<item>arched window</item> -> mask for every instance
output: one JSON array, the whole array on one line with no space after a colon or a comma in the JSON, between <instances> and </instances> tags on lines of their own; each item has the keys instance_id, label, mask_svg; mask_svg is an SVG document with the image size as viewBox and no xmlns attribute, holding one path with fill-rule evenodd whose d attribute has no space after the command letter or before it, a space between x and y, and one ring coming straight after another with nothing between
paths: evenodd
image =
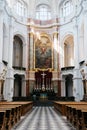
<instances>
[{"instance_id":1,"label":"arched window","mask_svg":"<svg viewBox=\"0 0 87 130\"><path fill-rule=\"evenodd\" d=\"M73 4L71 0L67 0L69 1L64 2L61 9L62 15L63 17L67 16L71 14L73 10Z\"/></svg>"},{"instance_id":2,"label":"arched window","mask_svg":"<svg viewBox=\"0 0 87 130\"><path fill-rule=\"evenodd\" d=\"M18 0L14 6L14 8L16 12L19 16L26 16L27 12L27 8L25 4L22 0Z\"/></svg>"},{"instance_id":3,"label":"arched window","mask_svg":"<svg viewBox=\"0 0 87 130\"><path fill-rule=\"evenodd\" d=\"M36 10L36 19L41 20L50 20L51 18L51 12L50 8L46 5L41 5L37 7Z\"/></svg>"}]
</instances>

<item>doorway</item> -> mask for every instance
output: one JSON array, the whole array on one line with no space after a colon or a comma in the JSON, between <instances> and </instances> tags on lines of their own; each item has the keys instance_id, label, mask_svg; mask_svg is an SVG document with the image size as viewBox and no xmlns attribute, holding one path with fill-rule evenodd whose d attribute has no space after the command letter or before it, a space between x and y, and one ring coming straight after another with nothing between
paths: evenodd
<instances>
[{"instance_id":1,"label":"doorway","mask_svg":"<svg viewBox=\"0 0 87 130\"><path fill-rule=\"evenodd\" d=\"M70 74L66 76L65 81L65 96L68 97L73 96L73 76L74 75Z\"/></svg>"},{"instance_id":2,"label":"doorway","mask_svg":"<svg viewBox=\"0 0 87 130\"><path fill-rule=\"evenodd\" d=\"M14 76L15 79L14 80L14 97L18 97L22 96L22 76L17 74L15 75Z\"/></svg>"}]
</instances>

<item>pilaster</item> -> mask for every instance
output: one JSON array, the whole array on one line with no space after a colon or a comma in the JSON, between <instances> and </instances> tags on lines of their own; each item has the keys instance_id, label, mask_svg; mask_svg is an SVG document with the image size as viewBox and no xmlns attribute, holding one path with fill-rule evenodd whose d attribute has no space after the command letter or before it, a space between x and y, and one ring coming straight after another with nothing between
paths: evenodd
<instances>
[{"instance_id":1,"label":"pilaster","mask_svg":"<svg viewBox=\"0 0 87 130\"><path fill-rule=\"evenodd\" d=\"M73 96L74 96L76 101L79 101L80 99L80 88L78 87L80 87L79 83L81 79L80 78L79 65L79 49L78 36L78 31L77 18L75 18L73 22L74 22L74 28L73 26L74 32L74 63L75 67L74 71L73 84Z\"/></svg>"},{"instance_id":2,"label":"pilaster","mask_svg":"<svg viewBox=\"0 0 87 130\"><path fill-rule=\"evenodd\" d=\"M2 62L2 57L3 45L3 12L0 12L0 62Z\"/></svg>"},{"instance_id":3,"label":"pilaster","mask_svg":"<svg viewBox=\"0 0 87 130\"><path fill-rule=\"evenodd\" d=\"M34 68L34 37L33 33L29 33L29 70L33 70Z\"/></svg>"},{"instance_id":4,"label":"pilaster","mask_svg":"<svg viewBox=\"0 0 87 130\"><path fill-rule=\"evenodd\" d=\"M59 56L58 51L58 33L55 32L53 35L53 67L54 71L58 71L58 54Z\"/></svg>"}]
</instances>

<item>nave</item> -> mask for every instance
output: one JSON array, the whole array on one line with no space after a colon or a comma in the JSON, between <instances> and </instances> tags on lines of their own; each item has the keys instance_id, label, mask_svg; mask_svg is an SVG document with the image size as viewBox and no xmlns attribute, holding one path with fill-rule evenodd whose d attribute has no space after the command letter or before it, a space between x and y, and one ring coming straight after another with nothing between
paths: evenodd
<instances>
[{"instance_id":1,"label":"nave","mask_svg":"<svg viewBox=\"0 0 87 130\"><path fill-rule=\"evenodd\" d=\"M22 118L20 122L16 125L14 127L12 130L75 130L75 128L73 128L73 126L67 121L65 117L61 116L60 113L57 113L54 108L55 107L33 107L33 109L30 113L26 113L28 114Z\"/></svg>"}]
</instances>

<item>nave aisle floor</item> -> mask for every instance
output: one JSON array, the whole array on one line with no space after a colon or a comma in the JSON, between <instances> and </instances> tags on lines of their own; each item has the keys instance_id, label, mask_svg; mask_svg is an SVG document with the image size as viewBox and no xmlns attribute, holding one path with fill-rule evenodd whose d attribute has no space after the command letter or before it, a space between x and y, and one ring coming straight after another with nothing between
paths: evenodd
<instances>
[{"instance_id":1,"label":"nave aisle floor","mask_svg":"<svg viewBox=\"0 0 87 130\"><path fill-rule=\"evenodd\" d=\"M65 117L61 116L59 112L58 114L54 109L53 107L34 107L32 111L30 112L32 113L27 113L27 115L23 117L22 118L18 124L14 126L15 127L11 130L75 130L75 128L73 128L71 124L67 121Z\"/></svg>"}]
</instances>

